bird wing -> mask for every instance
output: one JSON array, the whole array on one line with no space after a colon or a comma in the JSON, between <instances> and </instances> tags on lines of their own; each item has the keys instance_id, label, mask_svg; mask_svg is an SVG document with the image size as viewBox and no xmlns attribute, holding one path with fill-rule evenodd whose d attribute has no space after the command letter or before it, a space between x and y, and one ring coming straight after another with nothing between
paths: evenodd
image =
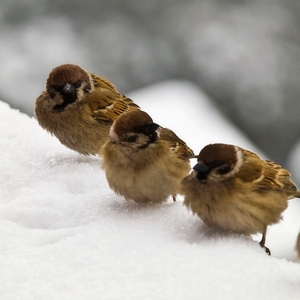
<instances>
[{"instance_id":1,"label":"bird wing","mask_svg":"<svg viewBox=\"0 0 300 300\"><path fill-rule=\"evenodd\" d=\"M264 173L265 177L264 179L264 183L269 184L273 184L273 186L275 186L279 189L283 189L290 192L294 192L297 190L295 186L291 180L291 176L290 172L283 168L279 165L271 161L266 161L266 167Z\"/></svg>"},{"instance_id":2,"label":"bird wing","mask_svg":"<svg viewBox=\"0 0 300 300\"><path fill-rule=\"evenodd\" d=\"M191 158L195 157L193 150L190 149L183 140L182 140L171 130L167 128L160 127L159 130L160 137L161 139L169 142L171 150L177 152L180 157L185 158Z\"/></svg>"},{"instance_id":3,"label":"bird wing","mask_svg":"<svg viewBox=\"0 0 300 300\"><path fill-rule=\"evenodd\" d=\"M289 172L277 164L272 161L266 160L261 159L258 155L252 152L244 150L247 155L244 155L244 164L239 173L239 177L245 182L255 182L254 189L261 193L264 191L268 191L271 189L275 191L280 191L285 190L289 194L294 194L297 190L295 186L291 180L291 176Z\"/></svg>"},{"instance_id":4,"label":"bird wing","mask_svg":"<svg viewBox=\"0 0 300 300\"><path fill-rule=\"evenodd\" d=\"M119 93L115 86L109 82L109 81L94 74L91 74L94 84L94 88L93 92L88 95L89 106L92 112L92 117L97 121L101 123L112 124L122 113L126 112L139 109L139 106L134 103L131 99Z\"/></svg>"},{"instance_id":5,"label":"bird wing","mask_svg":"<svg viewBox=\"0 0 300 300\"><path fill-rule=\"evenodd\" d=\"M257 154L250 151L244 149L240 149L243 154L243 162L239 171L238 176L243 182L250 182L259 181L263 179L264 175L264 168L265 163L264 162Z\"/></svg>"}]
</instances>

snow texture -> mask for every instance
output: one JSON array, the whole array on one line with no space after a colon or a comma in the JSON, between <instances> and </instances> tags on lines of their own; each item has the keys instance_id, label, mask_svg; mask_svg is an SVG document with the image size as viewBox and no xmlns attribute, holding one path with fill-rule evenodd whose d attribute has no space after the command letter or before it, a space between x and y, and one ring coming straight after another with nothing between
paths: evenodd
<instances>
[{"instance_id":1,"label":"snow texture","mask_svg":"<svg viewBox=\"0 0 300 300\"><path fill-rule=\"evenodd\" d=\"M283 222L272 227L266 243L272 250L273 256L269 257L252 238L209 228L183 206L181 196L175 204L171 200L161 205L139 205L115 195L108 187L99 157L85 157L66 148L40 127L35 119L10 108L7 104L0 102L0 163L1 167L0 210L0 300L55 299L67 300L98 299L223 299L300 299L300 265L292 261L295 257L293 250L299 228L299 206L291 206L296 200L291 201ZM158 123L173 130L197 152L206 144L212 142L222 142L238 144L251 150L258 151L245 137L219 114L206 97L191 84L184 82L167 82L129 95ZM288 249L282 250L283 243Z\"/></svg>"}]
</instances>

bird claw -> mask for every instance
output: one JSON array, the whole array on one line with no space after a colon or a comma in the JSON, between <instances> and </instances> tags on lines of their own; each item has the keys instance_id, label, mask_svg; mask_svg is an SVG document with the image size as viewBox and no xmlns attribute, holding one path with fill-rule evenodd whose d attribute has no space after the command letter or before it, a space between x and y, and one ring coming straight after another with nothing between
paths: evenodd
<instances>
[{"instance_id":1,"label":"bird claw","mask_svg":"<svg viewBox=\"0 0 300 300\"><path fill-rule=\"evenodd\" d=\"M266 253L270 256L271 256L271 252L269 248L265 246L262 247L264 248Z\"/></svg>"},{"instance_id":2,"label":"bird claw","mask_svg":"<svg viewBox=\"0 0 300 300\"><path fill-rule=\"evenodd\" d=\"M264 245L264 241L266 240L263 240L259 243L261 247L265 249L265 252L269 255L271 255L271 252L269 248Z\"/></svg>"}]
</instances>

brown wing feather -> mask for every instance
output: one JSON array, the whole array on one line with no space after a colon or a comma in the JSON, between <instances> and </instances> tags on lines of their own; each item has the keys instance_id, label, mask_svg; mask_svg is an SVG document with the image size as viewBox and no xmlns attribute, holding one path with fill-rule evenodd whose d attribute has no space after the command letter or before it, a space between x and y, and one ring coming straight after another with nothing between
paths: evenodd
<instances>
[{"instance_id":1,"label":"brown wing feather","mask_svg":"<svg viewBox=\"0 0 300 300\"><path fill-rule=\"evenodd\" d=\"M193 150L190 149L183 140L182 140L171 130L166 128L160 127L159 129L160 137L162 140L166 140L167 141L170 143L170 148L174 151L178 153L179 155L180 156L184 158L192 158L195 156Z\"/></svg>"},{"instance_id":2,"label":"brown wing feather","mask_svg":"<svg viewBox=\"0 0 300 300\"><path fill-rule=\"evenodd\" d=\"M266 165L266 167L264 173L265 176L261 186L263 186L267 184L271 184L276 190L283 190L289 195L296 194L294 193L298 190L297 189L291 180L291 176L290 172L283 168L279 165L271 161L265 161Z\"/></svg>"},{"instance_id":3,"label":"brown wing feather","mask_svg":"<svg viewBox=\"0 0 300 300\"><path fill-rule=\"evenodd\" d=\"M126 112L139 109L139 106L135 104L132 100L121 94L118 91L114 85L105 79L98 76L94 74L91 74L94 84L95 88L88 98L90 108L92 112L92 117L97 121L101 123L112 124L122 113Z\"/></svg>"},{"instance_id":4,"label":"brown wing feather","mask_svg":"<svg viewBox=\"0 0 300 300\"><path fill-rule=\"evenodd\" d=\"M265 192L269 192L270 190L277 191L281 193L283 192L289 196L293 195L298 198L300 194L294 184L291 180L291 176L290 172L283 168L279 165L271 161L267 160L263 160L256 154L246 150L247 155L247 159L244 161L244 165L248 164L247 168L241 168L239 176L248 182L256 182L254 186L254 191L258 191L261 193Z\"/></svg>"}]
</instances>

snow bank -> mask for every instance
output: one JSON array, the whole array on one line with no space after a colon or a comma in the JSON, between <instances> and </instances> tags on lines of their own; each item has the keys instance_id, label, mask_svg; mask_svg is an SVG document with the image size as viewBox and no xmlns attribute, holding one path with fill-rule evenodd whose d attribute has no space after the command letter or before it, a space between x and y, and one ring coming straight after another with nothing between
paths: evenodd
<instances>
[{"instance_id":1,"label":"snow bank","mask_svg":"<svg viewBox=\"0 0 300 300\"><path fill-rule=\"evenodd\" d=\"M0 194L0 300L35 299L73 299L173 299L300 299L300 265L274 256L270 257L251 238L207 228L202 222L183 207L181 197L175 204L171 200L161 205L139 205L117 196L109 189L103 172L100 168L100 158L82 156L64 147L53 137L39 127L36 120L9 108L7 104L0 102L0 163L1 167ZM207 143L219 141L238 144L249 149L256 150L242 135L216 112L204 95L188 83L169 82L129 95L159 123L171 128L197 152ZM267 243L274 254L273 242L268 236ZM275 236L277 241L282 239L282 234ZM276 226L283 228L284 222ZM294 252L291 245L289 254Z\"/></svg>"}]
</instances>

